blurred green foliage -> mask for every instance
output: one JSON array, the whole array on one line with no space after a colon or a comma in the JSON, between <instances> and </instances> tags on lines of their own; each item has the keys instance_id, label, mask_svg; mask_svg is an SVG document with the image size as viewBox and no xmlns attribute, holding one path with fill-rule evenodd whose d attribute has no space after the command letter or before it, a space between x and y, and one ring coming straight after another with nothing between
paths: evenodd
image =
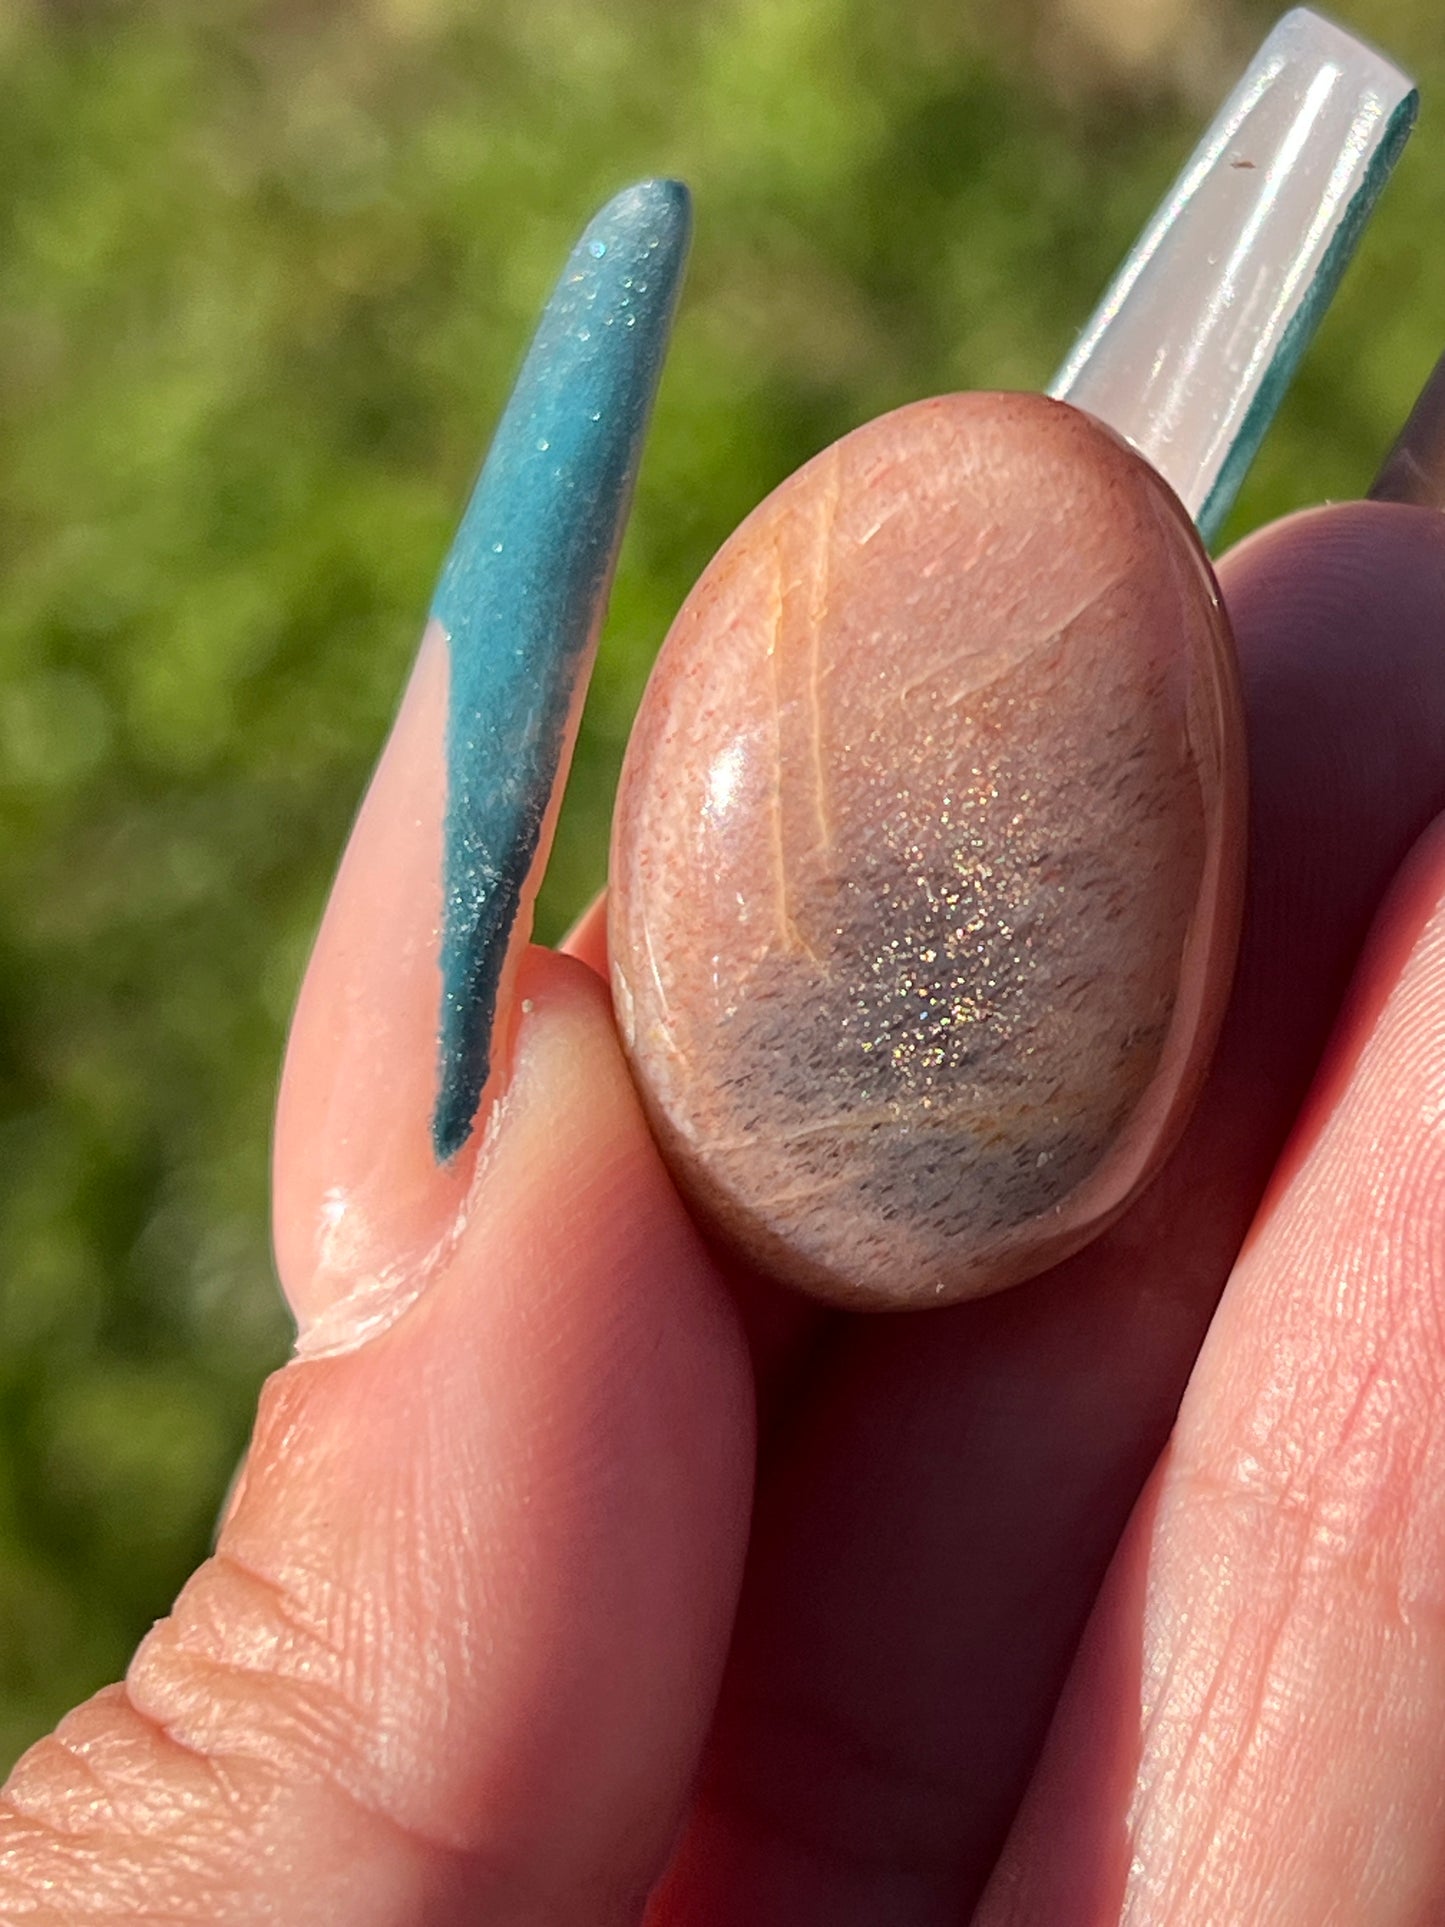
<instances>
[{"instance_id":1,"label":"blurred green foliage","mask_svg":"<svg viewBox=\"0 0 1445 1927\"><path fill-rule=\"evenodd\" d=\"M8 1759L72 1699L111 1677L205 1546L262 1375L286 1349L265 1234L267 1134L284 1026L330 873L399 689L452 524L540 302L574 231L628 177L675 170L695 186L695 258L540 922L554 936L601 880L611 786L643 677L673 611L716 544L773 483L838 433L895 403L948 387L1040 385L1271 16L1265 9L1156 0L910 0L389 0L17 5L0 10L0 1244L0 1754ZM1445 86L1432 0L1359 0L1348 16L1422 77L1427 119L1250 484L1237 526L1362 486L1445 337L1445 165L1430 108Z\"/></svg>"}]
</instances>

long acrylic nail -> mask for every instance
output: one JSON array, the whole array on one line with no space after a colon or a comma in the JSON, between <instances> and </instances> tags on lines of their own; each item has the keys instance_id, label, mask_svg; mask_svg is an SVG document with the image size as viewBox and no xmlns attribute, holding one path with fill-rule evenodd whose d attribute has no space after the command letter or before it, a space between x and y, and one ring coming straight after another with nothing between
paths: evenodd
<instances>
[{"instance_id":1,"label":"long acrylic nail","mask_svg":"<svg viewBox=\"0 0 1445 1927\"><path fill-rule=\"evenodd\" d=\"M584 233L549 304L442 575L432 613L448 638L451 657L439 1085L432 1130L438 1158L451 1158L468 1137L489 1066L490 1041L503 967L556 782L579 678L597 635L684 265L689 231L688 194L678 183L663 180L633 188L610 203Z\"/></svg>"},{"instance_id":2,"label":"long acrylic nail","mask_svg":"<svg viewBox=\"0 0 1445 1927\"><path fill-rule=\"evenodd\" d=\"M412 680L339 870L293 1021L277 1121L274 1212L278 1266L309 1352L347 1345L390 1322L446 1261L464 1224L481 1133L474 1129L487 1082L502 1092L511 1024L511 979L529 936L531 901L540 877L683 273L690 225L688 194L678 183L656 180L619 194L585 230L552 295L445 565Z\"/></svg>"},{"instance_id":3,"label":"long acrylic nail","mask_svg":"<svg viewBox=\"0 0 1445 1927\"><path fill-rule=\"evenodd\" d=\"M1217 533L1413 126L1419 98L1409 77L1357 37L1307 9L1297 7L1280 20L1219 112L1103 299L1049 392L1100 417L1137 446L1173 487L1208 541Z\"/></svg>"}]
</instances>

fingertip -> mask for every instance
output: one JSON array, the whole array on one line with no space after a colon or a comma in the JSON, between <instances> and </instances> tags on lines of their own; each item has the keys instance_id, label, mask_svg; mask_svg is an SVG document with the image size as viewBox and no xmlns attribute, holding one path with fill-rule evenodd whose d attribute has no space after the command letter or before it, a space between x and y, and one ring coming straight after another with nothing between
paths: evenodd
<instances>
[{"instance_id":1,"label":"fingertip","mask_svg":"<svg viewBox=\"0 0 1445 1927\"><path fill-rule=\"evenodd\" d=\"M1351 501L1297 511L1246 536L1220 558L1216 567L1231 613L1242 604L1251 627L1272 627L1285 637L1337 628L1336 611L1374 611L1385 620L1423 616L1438 622L1440 600L1445 594L1445 513L1397 502Z\"/></svg>"}]
</instances>

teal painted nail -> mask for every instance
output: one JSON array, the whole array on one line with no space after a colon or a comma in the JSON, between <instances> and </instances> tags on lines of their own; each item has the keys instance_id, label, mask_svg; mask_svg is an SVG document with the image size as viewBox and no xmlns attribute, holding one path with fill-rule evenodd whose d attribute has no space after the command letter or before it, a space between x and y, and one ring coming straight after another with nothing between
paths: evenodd
<instances>
[{"instance_id":1,"label":"teal painted nail","mask_svg":"<svg viewBox=\"0 0 1445 1927\"><path fill-rule=\"evenodd\" d=\"M435 1153L444 1162L466 1143L486 1079L501 972L556 780L574 698L603 614L685 265L691 225L689 195L679 182L659 179L630 188L611 201L585 230L550 298L443 570L431 612L448 637L450 654L438 1092L432 1126Z\"/></svg>"}]
</instances>

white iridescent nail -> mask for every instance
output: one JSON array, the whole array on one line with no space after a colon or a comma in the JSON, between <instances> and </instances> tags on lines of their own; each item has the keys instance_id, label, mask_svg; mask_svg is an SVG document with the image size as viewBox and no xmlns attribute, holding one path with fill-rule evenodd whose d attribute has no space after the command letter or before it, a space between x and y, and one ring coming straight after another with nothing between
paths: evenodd
<instances>
[{"instance_id":1,"label":"white iridescent nail","mask_svg":"<svg viewBox=\"0 0 1445 1927\"><path fill-rule=\"evenodd\" d=\"M1093 414L1125 436L1163 475L1195 518L1207 542L1217 533L1412 127L1419 99L1413 84L1400 70L1358 39L1310 10L1297 9L1282 18L1213 122L1114 281L1048 392Z\"/></svg>"}]
</instances>

